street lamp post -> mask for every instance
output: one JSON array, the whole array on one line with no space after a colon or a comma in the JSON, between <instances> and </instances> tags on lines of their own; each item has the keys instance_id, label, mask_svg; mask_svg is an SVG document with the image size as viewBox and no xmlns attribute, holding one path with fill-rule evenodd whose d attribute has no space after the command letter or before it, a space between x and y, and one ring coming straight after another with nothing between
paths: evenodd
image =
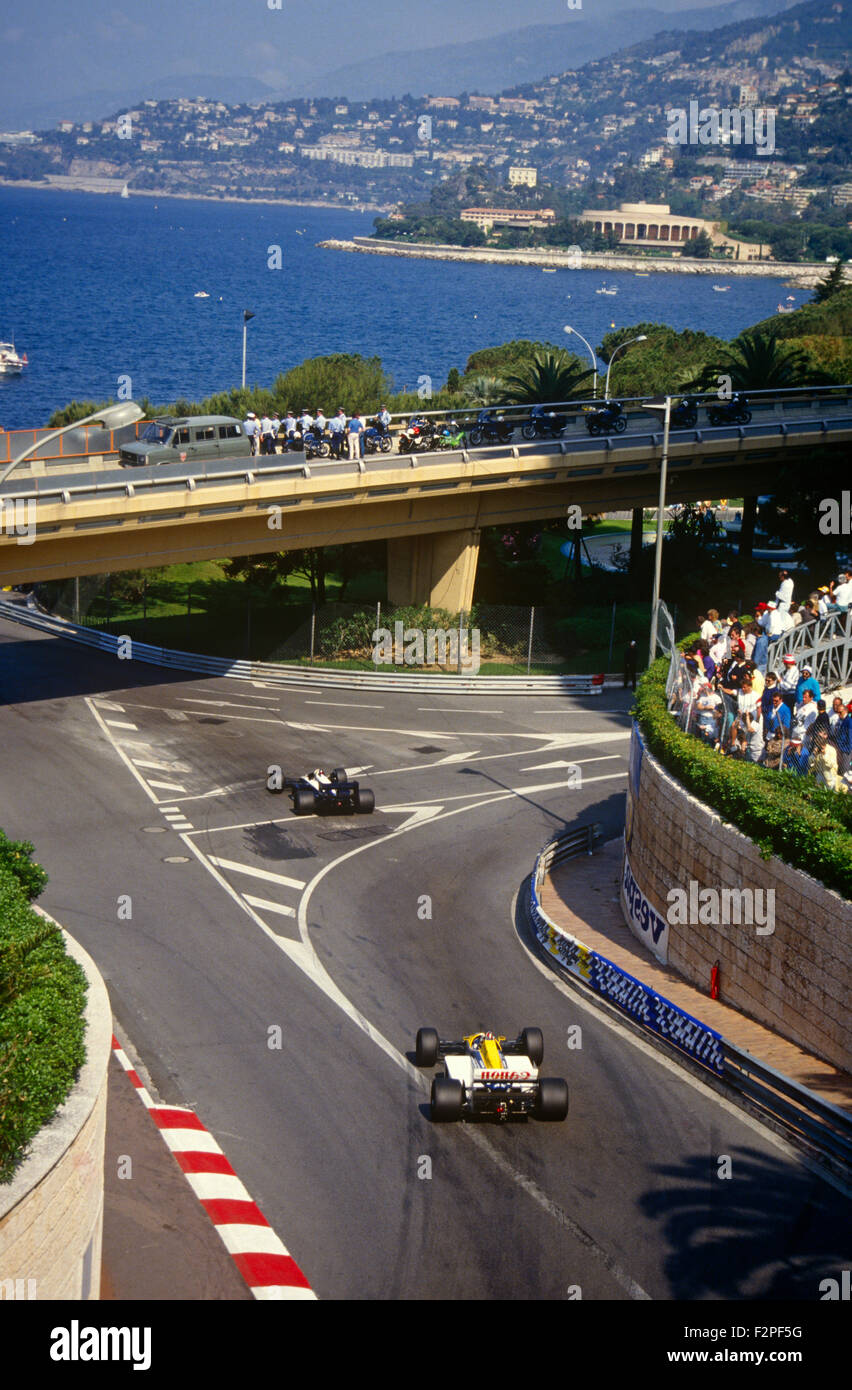
<instances>
[{"instance_id":1,"label":"street lamp post","mask_svg":"<svg viewBox=\"0 0 852 1390\"><path fill-rule=\"evenodd\" d=\"M244 390L246 383L246 360L247 338L247 322L256 316L252 311L244 310L243 315L243 332L242 355L242 372L241 385Z\"/></svg>"},{"instance_id":2,"label":"street lamp post","mask_svg":"<svg viewBox=\"0 0 852 1390\"><path fill-rule=\"evenodd\" d=\"M567 333L573 333L583 342L589 351L594 373L593 388L593 398L597 397L597 359L594 351L589 343L576 329L569 325L565 325L563 330Z\"/></svg>"},{"instance_id":3,"label":"street lamp post","mask_svg":"<svg viewBox=\"0 0 852 1390\"><path fill-rule=\"evenodd\" d=\"M655 560L649 657L649 665L653 662L656 656L663 534L663 526L666 490L671 409L672 397L668 396L647 402L643 408L654 412L661 413L663 417L663 434L655 550Z\"/></svg>"},{"instance_id":4,"label":"street lamp post","mask_svg":"<svg viewBox=\"0 0 852 1390\"><path fill-rule=\"evenodd\" d=\"M10 462L0 477L1 486L17 465L55 439L68 432L88 424L99 423L111 431L136 422L144 416L144 412L135 402L129 401L105 407L91 415L62 427L39 439Z\"/></svg>"},{"instance_id":5,"label":"street lamp post","mask_svg":"<svg viewBox=\"0 0 852 1390\"><path fill-rule=\"evenodd\" d=\"M617 354L624 348L634 343L648 340L646 335L642 334L630 340L627 340L617 346L611 355L607 370L605 386L605 401L609 400L609 386L611 366Z\"/></svg>"}]
</instances>

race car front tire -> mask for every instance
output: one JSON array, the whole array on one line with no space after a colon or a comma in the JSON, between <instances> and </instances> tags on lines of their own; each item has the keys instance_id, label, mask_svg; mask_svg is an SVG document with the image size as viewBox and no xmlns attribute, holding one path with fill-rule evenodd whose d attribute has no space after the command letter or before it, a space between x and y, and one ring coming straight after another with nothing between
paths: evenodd
<instances>
[{"instance_id":1,"label":"race car front tire","mask_svg":"<svg viewBox=\"0 0 852 1390\"><path fill-rule=\"evenodd\" d=\"M314 813L316 806L316 796L313 787L295 787L293 794L293 810L296 815Z\"/></svg>"},{"instance_id":2,"label":"race car front tire","mask_svg":"<svg viewBox=\"0 0 852 1390\"><path fill-rule=\"evenodd\" d=\"M343 783L347 781L347 773L345 768L338 767L332 770L331 775L331 781L339 783Z\"/></svg>"},{"instance_id":3,"label":"race car front tire","mask_svg":"<svg viewBox=\"0 0 852 1390\"><path fill-rule=\"evenodd\" d=\"M540 1067L543 1060L544 1046L542 1030L536 1027L526 1027L522 1032L519 1040L522 1052L536 1067Z\"/></svg>"},{"instance_id":4,"label":"race car front tire","mask_svg":"<svg viewBox=\"0 0 852 1390\"><path fill-rule=\"evenodd\" d=\"M355 791L355 808L357 813L366 814L373 812L375 805L375 796L372 790L359 788Z\"/></svg>"},{"instance_id":5,"label":"race car front tire","mask_svg":"<svg viewBox=\"0 0 852 1390\"><path fill-rule=\"evenodd\" d=\"M417 1066L424 1067L430 1067L435 1065L438 1059L439 1037L437 1029L426 1027L418 1030L415 1046L415 1061Z\"/></svg>"},{"instance_id":6,"label":"race car front tire","mask_svg":"<svg viewBox=\"0 0 852 1390\"><path fill-rule=\"evenodd\" d=\"M540 1081L538 1098L533 1112L536 1118L545 1121L562 1121L566 1119L569 1107L569 1095L567 1083L563 1078L544 1078Z\"/></svg>"},{"instance_id":7,"label":"race car front tire","mask_svg":"<svg viewBox=\"0 0 852 1390\"><path fill-rule=\"evenodd\" d=\"M437 1077L433 1080L431 1092L431 1120L436 1123L453 1122L461 1119L463 1107L464 1093L462 1082L446 1077Z\"/></svg>"}]
</instances>

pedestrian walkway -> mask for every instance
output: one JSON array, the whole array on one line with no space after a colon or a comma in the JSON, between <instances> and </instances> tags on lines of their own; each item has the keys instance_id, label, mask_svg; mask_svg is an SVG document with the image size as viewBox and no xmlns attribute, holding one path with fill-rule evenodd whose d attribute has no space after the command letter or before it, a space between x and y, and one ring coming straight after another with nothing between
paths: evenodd
<instances>
[{"instance_id":1,"label":"pedestrian walkway","mask_svg":"<svg viewBox=\"0 0 852 1390\"><path fill-rule=\"evenodd\" d=\"M619 897L622 863L622 839L609 840L594 855L578 857L556 866L545 878L540 891L541 908L555 924L629 974L722 1035L730 1043L842 1109L852 1111L852 1077L767 1028L721 1000L712 1000L707 992L689 983L674 970L659 963L642 945L625 924Z\"/></svg>"}]
</instances>

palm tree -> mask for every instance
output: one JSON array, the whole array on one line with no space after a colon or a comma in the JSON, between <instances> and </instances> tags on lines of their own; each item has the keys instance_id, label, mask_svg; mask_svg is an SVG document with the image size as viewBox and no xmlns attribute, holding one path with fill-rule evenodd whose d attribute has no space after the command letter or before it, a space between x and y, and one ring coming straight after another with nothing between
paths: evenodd
<instances>
[{"instance_id":1,"label":"palm tree","mask_svg":"<svg viewBox=\"0 0 852 1390\"><path fill-rule=\"evenodd\" d=\"M501 403L540 404L566 401L576 394L580 385L593 375L592 368L585 368L575 355L560 349L548 349L538 351L514 371L504 376Z\"/></svg>"},{"instance_id":2,"label":"palm tree","mask_svg":"<svg viewBox=\"0 0 852 1390\"><path fill-rule=\"evenodd\" d=\"M718 388L720 377L730 377L730 389L736 391L783 390L818 383L823 374L816 371L806 353L799 348L783 346L775 335L748 330L744 332L713 361L706 364L698 376L689 383L689 389L710 390Z\"/></svg>"},{"instance_id":3,"label":"palm tree","mask_svg":"<svg viewBox=\"0 0 852 1390\"><path fill-rule=\"evenodd\" d=\"M503 385L502 378L481 374L465 380L462 385L462 394L469 405L485 407L498 403L502 399Z\"/></svg>"}]
</instances>

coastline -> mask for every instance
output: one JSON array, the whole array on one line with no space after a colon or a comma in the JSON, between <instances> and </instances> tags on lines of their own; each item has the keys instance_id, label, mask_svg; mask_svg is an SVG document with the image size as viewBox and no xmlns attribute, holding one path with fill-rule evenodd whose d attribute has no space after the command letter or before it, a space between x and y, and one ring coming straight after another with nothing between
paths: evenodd
<instances>
[{"instance_id":1,"label":"coastline","mask_svg":"<svg viewBox=\"0 0 852 1390\"><path fill-rule=\"evenodd\" d=\"M295 199L262 197L244 198L197 193L180 193L157 190L128 188L129 198L147 197L151 198L238 204L245 206L260 204L278 206L313 207L360 213L368 212L387 213L386 206L367 204L337 203L323 199ZM94 196L114 198L119 197L119 190L92 189L85 186L86 181L82 178L78 187L59 186L31 180L9 180L0 178L0 188L22 189L60 193L84 193Z\"/></svg>"},{"instance_id":2,"label":"coastline","mask_svg":"<svg viewBox=\"0 0 852 1390\"><path fill-rule=\"evenodd\" d=\"M681 258L665 260L618 252L583 252L581 266L568 264L568 253L555 250L505 250L461 247L443 244L382 242L369 237L356 237L349 240L329 239L316 243L321 248L355 253L405 256L418 258L463 261L483 264L528 265L544 268L569 270L574 269L605 271L641 269L650 273L701 274L722 278L737 276L757 276L781 279L800 288L811 288L825 277L827 267L822 264L744 261Z\"/></svg>"}]
</instances>

